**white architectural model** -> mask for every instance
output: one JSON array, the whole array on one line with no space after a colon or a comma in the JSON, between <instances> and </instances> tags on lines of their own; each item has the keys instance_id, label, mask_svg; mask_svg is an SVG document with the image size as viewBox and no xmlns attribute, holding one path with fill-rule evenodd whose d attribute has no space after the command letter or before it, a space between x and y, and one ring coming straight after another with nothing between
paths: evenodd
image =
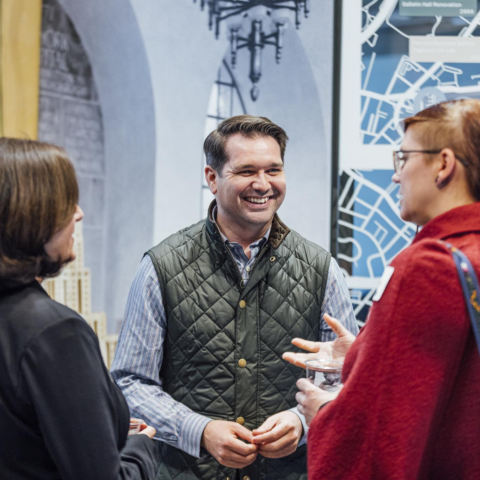
<instances>
[{"instance_id":1,"label":"white architectural model","mask_svg":"<svg viewBox=\"0 0 480 480\"><path fill-rule=\"evenodd\" d=\"M108 369L110 369L113 359L118 338L118 335L107 335L107 329L106 316L104 312L99 313L91 311L91 281L90 270L84 266L83 236L81 222L78 222L75 227L74 239L75 243L76 259L65 267L60 275L54 278L45 279L42 284L46 291L52 299L69 307L81 315L87 322L94 331L98 338L103 359Z\"/></svg>"}]
</instances>

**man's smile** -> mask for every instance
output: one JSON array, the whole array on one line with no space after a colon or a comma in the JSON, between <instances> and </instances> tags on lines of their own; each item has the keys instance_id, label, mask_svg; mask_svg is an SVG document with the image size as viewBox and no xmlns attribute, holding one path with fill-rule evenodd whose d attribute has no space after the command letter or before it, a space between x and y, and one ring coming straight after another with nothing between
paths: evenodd
<instances>
[{"instance_id":1,"label":"man's smile","mask_svg":"<svg viewBox=\"0 0 480 480\"><path fill-rule=\"evenodd\" d=\"M268 197L242 197L244 200L250 203L254 204L258 204L263 205L267 203L272 197L270 196Z\"/></svg>"}]
</instances>

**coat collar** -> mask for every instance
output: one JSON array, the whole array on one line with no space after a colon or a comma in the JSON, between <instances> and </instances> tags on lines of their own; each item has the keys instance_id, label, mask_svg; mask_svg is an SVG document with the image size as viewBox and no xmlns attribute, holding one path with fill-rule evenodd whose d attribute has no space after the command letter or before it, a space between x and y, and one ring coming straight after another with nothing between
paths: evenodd
<instances>
[{"instance_id":1,"label":"coat collar","mask_svg":"<svg viewBox=\"0 0 480 480\"><path fill-rule=\"evenodd\" d=\"M14 292L22 290L33 289L39 292L44 295L48 296L48 294L38 281L35 280L31 282L26 284L25 284L9 287L0 287L0 294L6 293L10 294Z\"/></svg>"},{"instance_id":2,"label":"coat collar","mask_svg":"<svg viewBox=\"0 0 480 480\"><path fill-rule=\"evenodd\" d=\"M455 208L448 211L434 218L427 223L416 236L412 243L414 243L427 238L444 239L454 235L472 232L480 232L480 201L475 203Z\"/></svg>"},{"instance_id":3,"label":"coat collar","mask_svg":"<svg viewBox=\"0 0 480 480\"><path fill-rule=\"evenodd\" d=\"M273 248L276 249L280 246L290 231L290 230L280 219L276 213L273 218L271 229L268 241ZM216 205L216 200L213 200L209 207L206 221L207 223L207 229L212 236L217 240L223 241L222 237L216 225L212 220L212 216L213 210Z\"/></svg>"}]
</instances>

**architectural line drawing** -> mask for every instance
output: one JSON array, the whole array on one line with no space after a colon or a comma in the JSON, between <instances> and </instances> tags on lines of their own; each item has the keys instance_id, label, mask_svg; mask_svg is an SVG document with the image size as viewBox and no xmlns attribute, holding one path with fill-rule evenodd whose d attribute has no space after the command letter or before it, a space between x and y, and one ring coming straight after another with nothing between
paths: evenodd
<instances>
[{"instance_id":1,"label":"architectural line drawing","mask_svg":"<svg viewBox=\"0 0 480 480\"><path fill-rule=\"evenodd\" d=\"M339 220L339 225L352 232L353 235L338 238L339 244L343 246L349 246L351 251L350 255L343 253L344 249L339 249L338 259L343 260L351 264L354 270L363 264L363 270L367 272L363 276L353 275L342 269L347 278L347 283L351 291L351 297L355 313L358 317L362 311L371 306L371 299L384 269L398 253L410 244L414 236L416 230L414 225L403 222L400 217L398 185L392 183L386 189L382 188L366 178L361 172L349 169L343 172L347 177L347 182L341 193L339 201L339 212L346 218L350 217L352 221Z\"/></svg>"}]
</instances>

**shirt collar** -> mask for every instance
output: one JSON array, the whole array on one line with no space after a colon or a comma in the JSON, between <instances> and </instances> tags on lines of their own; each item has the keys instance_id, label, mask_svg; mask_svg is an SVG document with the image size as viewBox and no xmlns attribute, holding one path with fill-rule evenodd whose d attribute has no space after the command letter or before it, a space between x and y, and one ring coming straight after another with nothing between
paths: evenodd
<instances>
[{"instance_id":1,"label":"shirt collar","mask_svg":"<svg viewBox=\"0 0 480 480\"><path fill-rule=\"evenodd\" d=\"M210 219L216 226L217 225L218 230L223 240L226 245L231 244L235 242L230 242L226 236L223 233L217 224L216 224L217 206L215 205L212 211L212 214ZM255 246L260 243L264 243L269 240L268 239L270 234L271 229L271 225L266 233L260 238L251 244L250 247Z\"/></svg>"}]
</instances>

